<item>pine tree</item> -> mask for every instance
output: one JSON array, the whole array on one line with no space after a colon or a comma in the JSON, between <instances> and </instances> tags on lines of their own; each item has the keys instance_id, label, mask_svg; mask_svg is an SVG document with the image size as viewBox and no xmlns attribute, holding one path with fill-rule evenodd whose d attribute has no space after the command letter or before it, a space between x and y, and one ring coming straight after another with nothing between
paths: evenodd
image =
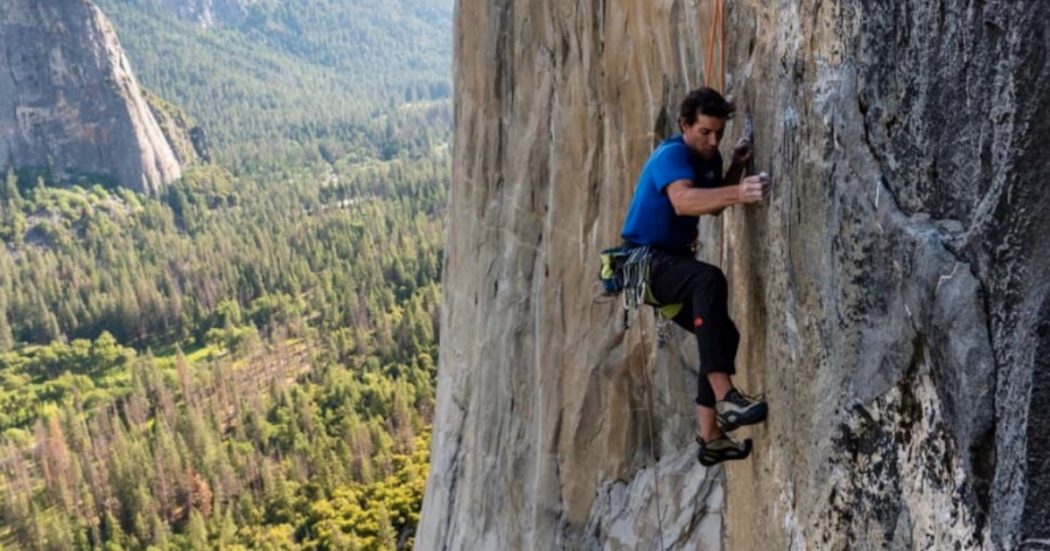
<instances>
[{"instance_id":1,"label":"pine tree","mask_svg":"<svg viewBox=\"0 0 1050 551\"><path fill-rule=\"evenodd\" d=\"M150 534L148 538L143 537L143 539L149 539L155 547L162 549L167 548L169 542L168 538L171 531L170 526L160 518L158 514L155 513L150 516L149 526L150 524Z\"/></svg>"},{"instance_id":2,"label":"pine tree","mask_svg":"<svg viewBox=\"0 0 1050 551\"><path fill-rule=\"evenodd\" d=\"M204 519L200 511L195 508L190 511L187 533L190 548L195 551L209 549L208 542L208 534Z\"/></svg>"},{"instance_id":3,"label":"pine tree","mask_svg":"<svg viewBox=\"0 0 1050 551\"><path fill-rule=\"evenodd\" d=\"M42 424L38 424L37 433L37 440L40 445L40 462L51 503L65 511L69 511L71 506L69 491L73 488L71 477L71 459L64 433L57 415L53 415L46 421L46 430Z\"/></svg>"},{"instance_id":4,"label":"pine tree","mask_svg":"<svg viewBox=\"0 0 1050 551\"><path fill-rule=\"evenodd\" d=\"M8 351L12 349L14 345L14 340L11 327L8 320L8 307L6 295L2 287L0 287L0 353Z\"/></svg>"},{"instance_id":5,"label":"pine tree","mask_svg":"<svg viewBox=\"0 0 1050 551\"><path fill-rule=\"evenodd\" d=\"M111 511L107 510L104 515L102 526L103 539L110 544L115 544L119 550L125 543L126 535L120 523Z\"/></svg>"},{"instance_id":6,"label":"pine tree","mask_svg":"<svg viewBox=\"0 0 1050 551\"><path fill-rule=\"evenodd\" d=\"M176 372L183 399L191 409L197 407L196 399L193 390L192 374L190 372L190 367L181 347L176 345Z\"/></svg>"},{"instance_id":7,"label":"pine tree","mask_svg":"<svg viewBox=\"0 0 1050 551\"><path fill-rule=\"evenodd\" d=\"M233 516L232 507L226 507L219 526L215 544L217 548L222 549L232 545L236 541L237 525Z\"/></svg>"},{"instance_id":8,"label":"pine tree","mask_svg":"<svg viewBox=\"0 0 1050 551\"><path fill-rule=\"evenodd\" d=\"M23 541L30 541L33 534L33 519L32 488L27 465L21 453L15 445L5 445L0 451L6 459L6 468L0 471L0 487L4 493L0 511L3 515L4 521L12 526L17 537Z\"/></svg>"},{"instance_id":9,"label":"pine tree","mask_svg":"<svg viewBox=\"0 0 1050 551\"><path fill-rule=\"evenodd\" d=\"M392 524L389 516L385 508L380 508L378 514L378 526L377 541L383 550L395 550L397 547L397 533Z\"/></svg>"},{"instance_id":10,"label":"pine tree","mask_svg":"<svg viewBox=\"0 0 1050 551\"><path fill-rule=\"evenodd\" d=\"M411 387L403 381L398 381L395 388L391 407L392 411L389 417L391 432L395 439L397 449L401 451L408 450L415 435L412 425L412 413L409 404Z\"/></svg>"},{"instance_id":11,"label":"pine tree","mask_svg":"<svg viewBox=\"0 0 1050 551\"><path fill-rule=\"evenodd\" d=\"M175 448L175 444L165 419L162 417L155 420L153 432L153 445L154 477L152 488L152 495L156 502L159 509L169 521L175 519L174 511L179 507L175 497L183 490L177 479L182 470L181 462Z\"/></svg>"},{"instance_id":12,"label":"pine tree","mask_svg":"<svg viewBox=\"0 0 1050 551\"><path fill-rule=\"evenodd\" d=\"M56 317L46 304L43 295L37 295L37 303L35 312L36 320L35 326L37 342L43 343L62 342L66 340Z\"/></svg>"},{"instance_id":13,"label":"pine tree","mask_svg":"<svg viewBox=\"0 0 1050 551\"><path fill-rule=\"evenodd\" d=\"M17 183L18 179L13 167L8 167L5 177L5 183L2 192L2 201L5 205L5 208L14 211L19 211L22 207L22 198Z\"/></svg>"}]
</instances>

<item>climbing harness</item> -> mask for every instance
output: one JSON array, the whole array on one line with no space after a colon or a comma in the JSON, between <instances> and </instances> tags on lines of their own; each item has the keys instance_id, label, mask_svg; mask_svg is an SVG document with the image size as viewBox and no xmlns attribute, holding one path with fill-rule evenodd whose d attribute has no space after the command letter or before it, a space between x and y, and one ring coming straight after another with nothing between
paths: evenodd
<instances>
[{"instance_id":1,"label":"climbing harness","mask_svg":"<svg viewBox=\"0 0 1050 551\"><path fill-rule=\"evenodd\" d=\"M629 327L630 311L644 304L652 306L656 314L657 344L662 349L669 341L671 320L679 313L683 305L679 303L664 305L659 303L652 294L649 284L651 260L655 250L648 246L635 246L626 244L618 247L604 249L601 253L601 271L599 276L603 289L603 294L610 296L623 293L623 325L625 332Z\"/></svg>"}]
</instances>

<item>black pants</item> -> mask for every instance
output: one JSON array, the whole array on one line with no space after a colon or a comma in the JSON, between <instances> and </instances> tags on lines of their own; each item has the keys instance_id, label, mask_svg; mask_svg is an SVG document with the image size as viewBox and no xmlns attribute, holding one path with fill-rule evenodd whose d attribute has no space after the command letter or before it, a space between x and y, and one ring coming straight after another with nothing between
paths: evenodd
<instances>
[{"instance_id":1,"label":"black pants","mask_svg":"<svg viewBox=\"0 0 1050 551\"><path fill-rule=\"evenodd\" d=\"M740 334L728 314L728 284L725 276L719 268L695 259L689 251L678 254L654 250L650 265L650 287L653 297L661 304L683 303L683 307L673 320L677 325L696 334L700 359L700 371L696 401L698 405L714 408L716 397L707 377L708 373L717 372L735 374L735 357L739 346Z\"/></svg>"}]
</instances>

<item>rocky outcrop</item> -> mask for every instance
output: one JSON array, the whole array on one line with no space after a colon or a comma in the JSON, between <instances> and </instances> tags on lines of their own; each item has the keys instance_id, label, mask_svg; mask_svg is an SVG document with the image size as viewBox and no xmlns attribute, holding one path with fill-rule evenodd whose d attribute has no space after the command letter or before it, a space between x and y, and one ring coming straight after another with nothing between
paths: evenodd
<instances>
[{"instance_id":1,"label":"rocky outcrop","mask_svg":"<svg viewBox=\"0 0 1050 551\"><path fill-rule=\"evenodd\" d=\"M21 168L47 170L58 180L110 181L138 191L154 192L180 175L181 167L141 92L110 23L96 7L87 0L7 0L0 5L0 138L2 162Z\"/></svg>"},{"instance_id":2,"label":"rocky outcrop","mask_svg":"<svg viewBox=\"0 0 1050 551\"><path fill-rule=\"evenodd\" d=\"M615 242L640 167L655 143L671 133L676 101L703 81L701 37L707 38L711 2L529 2L463 0L457 4L455 143L438 390L431 471L417 543L424 549L681 548L869 548L971 548L1046 545L1050 538L1049 416L1038 405L1050 399L1050 305L1046 281L1050 196L1040 188L1048 170L1040 144L1050 136L1043 85L1050 76L1047 37L1050 6L1000 1L876 2L738 0L727 4L726 90L754 120L757 167L772 173L775 187L770 202L703 221L701 256L724 267L732 286L731 309L743 331L739 384L768 393L772 419L748 433L759 443L753 459L708 471L694 462L692 394L697 360L688 336L679 331L667 349L657 349L648 311L624 332L616 303L596 300L597 251ZM730 124L726 146L740 130L743 115Z\"/></svg>"},{"instance_id":3,"label":"rocky outcrop","mask_svg":"<svg viewBox=\"0 0 1050 551\"><path fill-rule=\"evenodd\" d=\"M179 162L183 167L200 162L210 162L210 152L207 145L203 129L192 123L188 115L181 109L143 88L144 97L153 116Z\"/></svg>"}]
</instances>

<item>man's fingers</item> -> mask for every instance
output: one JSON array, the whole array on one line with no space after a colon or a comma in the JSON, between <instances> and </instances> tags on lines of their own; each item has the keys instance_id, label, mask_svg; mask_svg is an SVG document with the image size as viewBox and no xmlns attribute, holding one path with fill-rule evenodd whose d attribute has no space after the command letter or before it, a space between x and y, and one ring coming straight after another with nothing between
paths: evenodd
<instances>
[{"instance_id":1,"label":"man's fingers","mask_svg":"<svg viewBox=\"0 0 1050 551\"><path fill-rule=\"evenodd\" d=\"M767 173L762 174L749 176L744 179L741 184L741 199L746 203L751 204L760 202L769 196L771 189L771 183Z\"/></svg>"},{"instance_id":2,"label":"man's fingers","mask_svg":"<svg viewBox=\"0 0 1050 551\"><path fill-rule=\"evenodd\" d=\"M764 196L763 185L759 182L751 180L745 183L743 191L745 200L750 203L761 201Z\"/></svg>"},{"instance_id":3,"label":"man's fingers","mask_svg":"<svg viewBox=\"0 0 1050 551\"><path fill-rule=\"evenodd\" d=\"M760 202L766 199L771 193L772 183L768 173L762 172L762 173L745 177L741 182L740 187L740 199L747 204L751 204Z\"/></svg>"},{"instance_id":4,"label":"man's fingers","mask_svg":"<svg viewBox=\"0 0 1050 551\"><path fill-rule=\"evenodd\" d=\"M771 181L769 177L768 173L763 172L759 174L749 178L754 178L754 180L759 186L761 197L763 199L769 195L771 191Z\"/></svg>"}]
</instances>

